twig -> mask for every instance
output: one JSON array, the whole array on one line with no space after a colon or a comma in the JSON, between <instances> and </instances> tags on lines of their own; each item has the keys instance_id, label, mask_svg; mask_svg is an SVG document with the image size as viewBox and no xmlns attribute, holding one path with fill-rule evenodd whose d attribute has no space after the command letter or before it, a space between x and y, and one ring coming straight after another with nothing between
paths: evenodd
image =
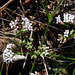
<instances>
[{"instance_id":1,"label":"twig","mask_svg":"<svg viewBox=\"0 0 75 75\"><path fill-rule=\"evenodd\" d=\"M31 31L30 36L31 39L32 37L33 31Z\"/></svg>"},{"instance_id":2,"label":"twig","mask_svg":"<svg viewBox=\"0 0 75 75\"><path fill-rule=\"evenodd\" d=\"M43 59L43 63L46 71L46 75L48 75L48 72L47 67L45 61L44 56L42 57Z\"/></svg>"},{"instance_id":3,"label":"twig","mask_svg":"<svg viewBox=\"0 0 75 75\"><path fill-rule=\"evenodd\" d=\"M30 21L35 24L38 23L42 25L40 26L47 26L47 23L43 23L37 20L33 20L35 21ZM55 27L51 25L48 26L53 29L62 31L63 33L63 30L59 28Z\"/></svg>"},{"instance_id":4,"label":"twig","mask_svg":"<svg viewBox=\"0 0 75 75\"><path fill-rule=\"evenodd\" d=\"M4 10L14 21L15 19L15 18L9 14L6 10Z\"/></svg>"},{"instance_id":5,"label":"twig","mask_svg":"<svg viewBox=\"0 0 75 75\"><path fill-rule=\"evenodd\" d=\"M4 20L9 22L11 21L3 18L0 18L2 20Z\"/></svg>"},{"instance_id":6,"label":"twig","mask_svg":"<svg viewBox=\"0 0 75 75\"><path fill-rule=\"evenodd\" d=\"M3 28L3 32L4 42L4 49L6 45L5 33L5 27L3 19L2 21Z\"/></svg>"},{"instance_id":7,"label":"twig","mask_svg":"<svg viewBox=\"0 0 75 75\"><path fill-rule=\"evenodd\" d=\"M25 67L28 56L28 52L27 52L25 60L23 64L23 69Z\"/></svg>"},{"instance_id":8,"label":"twig","mask_svg":"<svg viewBox=\"0 0 75 75\"><path fill-rule=\"evenodd\" d=\"M23 1L19 0L21 6L25 16L25 11L23 5L22 7L22 2Z\"/></svg>"},{"instance_id":9,"label":"twig","mask_svg":"<svg viewBox=\"0 0 75 75\"><path fill-rule=\"evenodd\" d=\"M71 44L73 45L63 46L65 47L54 48L54 50L62 49L67 48L74 46L75 46L75 44Z\"/></svg>"},{"instance_id":10,"label":"twig","mask_svg":"<svg viewBox=\"0 0 75 75\"><path fill-rule=\"evenodd\" d=\"M22 18L24 16L24 12L18 7L16 8L19 9L19 10L22 14Z\"/></svg>"},{"instance_id":11,"label":"twig","mask_svg":"<svg viewBox=\"0 0 75 75\"><path fill-rule=\"evenodd\" d=\"M5 9L17 15L22 17L22 15L17 13L16 12L11 10L12 9L7 8Z\"/></svg>"},{"instance_id":12,"label":"twig","mask_svg":"<svg viewBox=\"0 0 75 75\"><path fill-rule=\"evenodd\" d=\"M9 63L7 64L6 62L6 75L8 75L8 73Z\"/></svg>"},{"instance_id":13,"label":"twig","mask_svg":"<svg viewBox=\"0 0 75 75\"><path fill-rule=\"evenodd\" d=\"M8 2L1 7L0 8L0 12L4 10L13 0L9 0Z\"/></svg>"},{"instance_id":14,"label":"twig","mask_svg":"<svg viewBox=\"0 0 75 75\"><path fill-rule=\"evenodd\" d=\"M23 48L21 43L21 52L23 56Z\"/></svg>"}]
</instances>

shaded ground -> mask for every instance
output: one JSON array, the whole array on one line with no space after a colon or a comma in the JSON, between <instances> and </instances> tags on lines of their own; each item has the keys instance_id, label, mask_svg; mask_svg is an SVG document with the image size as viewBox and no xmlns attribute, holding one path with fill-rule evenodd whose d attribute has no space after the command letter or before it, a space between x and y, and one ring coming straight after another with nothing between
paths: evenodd
<instances>
[{"instance_id":1,"label":"shaded ground","mask_svg":"<svg viewBox=\"0 0 75 75\"><path fill-rule=\"evenodd\" d=\"M37 49L39 45L39 40L42 40L42 37L44 34L47 24L48 21L47 16L44 9L43 9L39 0L33 1L27 4L23 5L25 12L24 14L24 11L23 11L21 6L18 0L16 0L14 1L5 8L5 12L4 9L1 13L0 11L0 23L2 23L2 20L1 19L6 19L4 20L5 28L5 34L6 42L3 35L2 25L0 25L0 56L1 54L0 61L1 59L0 64L2 63L2 55L4 48L3 50L4 43L8 44L7 43L12 41L15 35L15 34L14 30L10 29L9 25L8 25L11 19L12 20L16 18L16 16L21 18L25 13L25 16L29 18L33 24L33 28L34 28L33 32L34 36L33 38L34 40L33 44ZM59 50L58 52L54 52L55 54L62 55L68 57L75 57L75 53L73 53L71 46L66 48L63 47L68 46L70 45L69 41L68 41L60 46L59 45L58 41L57 43L58 33L62 33L62 35L65 29L71 29L69 30L74 29L75 31L75 20L74 18L74 23L69 25L69 27L68 28L64 26L61 26L59 23L57 26L55 18L59 13L61 15L61 19L63 20L63 16L62 14L67 12L71 14L75 15L75 1L73 0L63 0L59 8L54 17L54 19L51 23L48 30L44 43L51 47ZM23 69L22 67L24 60L20 61L18 61L13 64L9 67L9 75L19 75L19 73L22 73L22 75L29 75L29 74L33 60L29 58L31 57L29 55L26 65L27 66ZM58 62L54 60L52 60L48 58L46 58L48 69L48 70L50 74L54 73L53 68L58 67L56 66L60 66L60 67L63 65L58 64ZM45 73L45 71L42 59L40 58L39 57L34 68L33 72L36 71L40 72L41 74L42 75L46 74ZM59 1L60 0L53 0L49 1L49 0L47 2L48 7L49 7L48 9L50 13L53 12L57 5ZM20 38L20 35L16 38L15 43L16 47L16 51L20 50L20 46L19 42ZM74 68L75 63L74 65L73 65L69 67L68 66L68 71L67 75L72 75L72 72ZM9 0L2 0L0 4L0 6L1 6L7 2ZM74 46L73 46L75 49L75 40L73 39L70 40L73 45L74 43ZM5 75L5 67L4 70L2 73L4 75ZM21 26L19 26L19 28L18 33L20 30ZM64 63L66 64L69 62ZM26 47L22 48L25 49L25 48ZM51 69L48 68L50 67ZM66 74L61 74L64 75ZM72 62L71 60L70 62Z\"/></svg>"}]
</instances>

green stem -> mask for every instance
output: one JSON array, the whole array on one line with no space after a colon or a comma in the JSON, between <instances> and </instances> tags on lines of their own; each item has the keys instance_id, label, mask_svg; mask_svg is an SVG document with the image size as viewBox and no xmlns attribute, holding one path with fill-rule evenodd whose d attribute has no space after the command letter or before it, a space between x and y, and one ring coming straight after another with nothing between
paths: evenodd
<instances>
[{"instance_id":1,"label":"green stem","mask_svg":"<svg viewBox=\"0 0 75 75\"><path fill-rule=\"evenodd\" d=\"M54 11L54 15L55 14L59 7L62 1L63 0L60 0L59 3Z\"/></svg>"},{"instance_id":2,"label":"green stem","mask_svg":"<svg viewBox=\"0 0 75 75\"><path fill-rule=\"evenodd\" d=\"M48 24L46 28L45 33L40 46L42 46L43 43L46 35L47 33L48 28L50 24L53 19L55 13L59 7L61 2L63 1L61 0L60 1L55 10L53 14L52 12L49 18L49 14L47 9L46 9L43 2L41 1L43 0L40 0L41 3L47 14L48 18ZM37 59L38 58L36 58L33 63L30 73L33 71L34 66ZM37 57L39 56L38 54Z\"/></svg>"},{"instance_id":3,"label":"green stem","mask_svg":"<svg viewBox=\"0 0 75 75\"><path fill-rule=\"evenodd\" d=\"M55 74L58 73L71 65L73 65L75 62L75 61L71 63L64 68L63 68L58 71L57 70Z\"/></svg>"},{"instance_id":4,"label":"green stem","mask_svg":"<svg viewBox=\"0 0 75 75\"><path fill-rule=\"evenodd\" d=\"M74 67L73 74L71 75L75 75L75 69Z\"/></svg>"},{"instance_id":5,"label":"green stem","mask_svg":"<svg viewBox=\"0 0 75 75\"><path fill-rule=\"evenodd\" d=\"M32 72L37 59L37 57L34 61L31 69L29 75L31 75L31 71Z\"/></svg>"},{"instance_id":6,"label":"green stem","mask_svg":"<svg viewBox=\"0 0 75 75\"><path fill-rule=\"evenodd\" d=\"M3 62L1 67L0 74L1 75L2 69L3 71L4 62Z\"/></svg>"},{"instance_id":7,"label":"green stem","mask_svg":"<svg viewBox=\"0 0 75 75\"><path fill-rule=\"evenodd\" d=\"M73 60L75 60L75 58L71 58L62 56L52 55L50 53L50 56L57 57L64 59Z\"/></svg>"},{"instance_id":8,"label":"green stem","mask_svg":"<svg viewBox=\"0 0 75 75\"><path fill-rule=\"evenodd\" d=\"M45 33L40 46L42 46L43 43L46 35L47 33L48 28L50 24L49 21L45 32Z\"/></svg>"},{"instance_id":9,"label":"green stem","mask_svg":"<svg viewBox=\"0 0 75 75\"><path fill-rule=\"evenodd\" d=\"M12 45L14 43L15 39L18 35L22 33L21 30L20 32L16 34L12 42Z\"/></svg>"}]
</instances>

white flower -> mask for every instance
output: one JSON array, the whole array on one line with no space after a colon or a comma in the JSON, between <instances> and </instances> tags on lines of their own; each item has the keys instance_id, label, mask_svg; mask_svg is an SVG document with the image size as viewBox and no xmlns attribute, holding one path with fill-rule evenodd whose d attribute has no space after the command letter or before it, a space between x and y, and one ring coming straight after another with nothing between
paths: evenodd
<instances>
[{"instance_id":1,"label":"white flower","mask_svg":"<svg viewBox=\"0 0 75 75\"><path fill-rule=\"evenodd\" d=\"M43 58L45 56L46 56L50 53L48 52L49 50L48 51L49 47L45 45L42 45L43 49L42 53L39 55Z\"/></svg>"},{"instance_id":2,"label":"white flower","mask_svg":"<svg viewBox=\"0 0 75 75\"><path fill-rule=\"evenodd\" d=\"M65 30L64 35L64 37L68 37L69 31L70 30Z\"/></svg>"},{"instance_id":3,"label":"white flower","mask_svg":"<svg viewBox=\"0 0 75 75\"><path fill-rule=\"evenodd\" d=\"M29 74L31 75L35 75L37 74L31 73Z\"/></svg>"},{"instance_id":4,"label":"white flower","mask_svg":"<svg viewBox=\"0 0 75 75\"><path fill-rule=\"evenodd\" d=\"M12 59L14 55L14 51L13 53L11 49L13 45L14 47L14 44L9 43L11 44L7 44L6 48L3 53L3 58L4 62L8 63L12 62Z\"/></svg>"},{"instance_id":5,"label":"white flower","mask_svg":"<svg viewBox=\"0 0 75 75\"><path fill-rule=\"evenodd\" d=\"M12 62L12 60L14 53L9 50L10 51L4 50L3 54L3 58L4 62L8 63L11 62Z\"/></svg>"},{"instance_id":6,"label":"white flower","mask_svg":"<svg viewBox=\"0 0 75 75\"><path fill-rule=\"evenodd\" d=\"M44 47L44 50L49 49L49 47Z\"/></svg>"},{"instance_id":7,"label":"white flower","mask_svg":"<svg viewBox=\"0 0 75 75\"><path fill-rule=\"evenodd\" d=\"M68 13L65 14L64 12L64 21L62 22L69 22Z\"/></svg>"},{"instance_id":8,"label":"white flower","mask_svg":"<svg viewBox=\"0 0 75 75\"><path fill-rule=\"evenodd\" d=\"M72 15L67 13L65 14L64 12L64 18L63 22L72 22L73 24L74 15Z\"/></svg>"},{"instance_id":9,"label":"white flower","mask_svg":"<svg viewBox=\"0 0 75 75\"><path fill-rule=\"evenodd\" d=\"M15 44L10 43L8 45L7 43L6 50L7 48L11 48L16 45L13 45Z\"/></svg>"},{"instance_id":10,"label":"white flower","mask_svg":"<svg viewBox=\"0 0 75 75\"><path fill-rule=\"evenodd\" d=\"M16 27L15 26L14 22L12 20L11 23L8 24L12 27L10 28L12 28Z\"/></svg>"},{"instance_id":11,"label":"white flower","mask_svg":"<svg viewBox=\"0 0 75 75\"><path fill-rule=\"evenodd\" d=\"M24 25L24 21L20 24Z\"/></svg>"},{"instance_id":12,"label":"white flower","mask_svg":"<svg viewBox=\"0 0 75 75\"><path fill-rule=\"evenodd\" d=\"M11 28L15 28L17 23L17 20L13 21L12 20L10 24L9 22L9 24Z\"/></svg>"},{"instance_id":13,"label":"white flower","mask_svg":"<svg viewBox=\"0 0 75 75\"><path fill-rule=\"evenodd\" d=\"M11 44L7 44L6 48L3 53L3 58L4 62L8 63L7 64L13 61L18 61L19 60L26 59L26 57L21 55L14 55L14 51L13 53L11 49L14 45L14 44L9 43Z\"/></svg>"},{"instance_id":14,"label":"white flower","mask_svg":"<svg viewBox=\"0 0 75 75\"><path fill-rule=\"evenodd\" d=\"M30 21L27 17L23 17L22 20L26 22L30 22Z\"/></svg>"},{"instance_id":15,"label":"white flower","mask_svg":"<svg viewBox=\"0 0 75 75\"><path fill-rule=\"evenodd\" d=\"M56 19L56 24L60 23L61 22L60 15L57 16L59 17L55 17Z\"/></svg>"},{"instance_id":16,"label":"white flower","mask_svg":"<svg viewBox=\"0 0 75 75\"><path fill-rule=\"evenodd\" d=\"M40 56L43 58L43 56L47 56L49 54L48 50L46 50L42 52Z\"/></svg>"},{"instance_id":17,"label":"white flower","mask_svg":"<svg viewBox=\"0 0 75 75\"><path fill-rule=\"evenodd\" d=\"M74 15L69 15L69 19L73 24Z\"/></svg>"},{"instance_id":18,"label":"white flower","mask_svg":"<svg viewBox=\"0 0 75 75\"><path fill-rule=\"evenodd\" d=\"M32 24L28 22L26 22L26 23L23 27L24 30L22 31L33 31L33 27L31 26Z\"/></svg>"},{"instance_id":19,"label":"white flower","mask_svg":"<svg viewBox=\"0 0 75 75\"><path fill-rule=\"evenodd\" d=\"M33 24L29 22L26 22L25 25L30 26Z\"/></svg>"},{"instance_id":20,"label":"white flower","mask_svg":"<svg viewBox=\"0 0 75 75\"><path fill-rule=\"evenodd\" d=\"M36 71L34 72L36 73L31 73L31 75L39 75L40 73Z\"/></svg>"},{"instance_id":21,"label":"white flower","mask_svg":"<svg viewBox=\"0 0 75 75\"><path fill-rule=\"evenodd\" d=\"M44 45L42 45L44 51L48 50L50 48L48 46Z\"/></svg>"},{"instance_id":22,"label":"white flower","mask_svg":"<svg viewBox=\"0 0 75 75\"><path fill-rule=\"evenodd\" d=\"M33 29L32 22L31 24L29 19L25 17L26 18L22 18L23 22L22 23L23 27L23 31L33 31Z\"/></svg>"}]
</instances>

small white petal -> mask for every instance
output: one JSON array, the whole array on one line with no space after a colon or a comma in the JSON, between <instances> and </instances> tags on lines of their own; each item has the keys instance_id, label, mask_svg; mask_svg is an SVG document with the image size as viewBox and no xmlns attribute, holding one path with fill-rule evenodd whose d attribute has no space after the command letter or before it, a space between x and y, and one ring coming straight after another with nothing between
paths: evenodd
<instances>
[{"instance_id":1,"label":"small white petal","mask_svg":"<svg viewBox=\"0 0 75 75\"><path fill-rule=\"evenodd\" d=\"M14 58L11 60L16 61L21 60L27 58L24 56L20 55L16 55L12 57Z\"/></svg>"}]
</instances>

